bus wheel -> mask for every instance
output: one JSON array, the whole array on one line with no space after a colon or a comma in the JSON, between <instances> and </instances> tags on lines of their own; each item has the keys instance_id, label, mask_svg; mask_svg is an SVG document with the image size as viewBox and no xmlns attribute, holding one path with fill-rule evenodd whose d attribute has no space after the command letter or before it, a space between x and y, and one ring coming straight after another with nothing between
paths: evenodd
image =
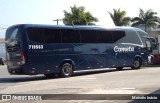
<instances>
[{"instance_id":1,"label":"bus wheel","mask_svg":"<svg viewBox=\"0 0 160 103\"><path fill-rule=\"evenodd\" d=\"M63 65L62 63L60 76L63 77L70 77L71 76L73 72L73 70L72 66L73 68L72 64L68 63L64 63Z\"/></svg>"},{"instance_id":2,"label":"bus wheel","mask_svg":"<svg viewBox=\"0 0 160 103\"><path fill-rule=\"evenodd\" d=\"M115 69L120 70L124 69L122 68L124 67L118 67Z\"/></svg>"},{"instance_id":3,"label":"bus wheel","mask_svg":"<svg viewBox=\"0 0 160 103\"><path fill-rule=\"evenodd\" d=\"M141 65L141 63L140 58L136 58L133 63L133 66L130 68L135 69L140 69Z\"/></svg>"}]
</instances>

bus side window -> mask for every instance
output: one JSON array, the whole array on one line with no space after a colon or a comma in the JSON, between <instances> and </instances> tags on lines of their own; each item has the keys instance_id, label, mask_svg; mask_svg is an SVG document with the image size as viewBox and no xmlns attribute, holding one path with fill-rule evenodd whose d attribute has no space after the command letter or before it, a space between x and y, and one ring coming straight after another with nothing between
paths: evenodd
<instances>
[{"instance_id":1,"label":"bus side window","mask_svg":"<svg viewBox=\"0 0 160 103\"><path fill-rule=\"evenodd\" d=\"M46 43L61 43L61 37L60 30L58 29L49 29L45 28L44 30L45 42Z\"/></svg>"},{"instance_id":2,"label":"bus side window","mask_svg":"<svg viewBox=\"0 0 160 103\"><path fill-rule=\"evenodd\" d=\"M102 30L104 31L98 31L97 33L98 39L98 43L113 43L113 39L112 41L113 37L112 31L108 31Z\"/></svg>"},{"instance_id":3,"label":"bus side window","mask_svg":"<svg viewBox=\"0 0 160 103\"><path fill-rule=\"evenodd\" d=\"M125 32L123 31L115 31L111 32L113 33L113 43L115 43L118 42L116 43L123 42L124 42Z\"/></svg>"},{"instance_id":4,"label":"bus side window","mask_svg":"<svg viewBox=\"0 0 160 103\"><path fill-rule=\"evenodd\" d=\"M67 29L61 29L62 39L62 43L80 43L80 37L79 30Z\"/></svg>"},{"instance_id":5,"label":"bus side window","mask_svg":"<svg viewBox=\"0 0 160 103\"><path fill-rule=\"evenodd\" d=\"M82 30L80 31L81 37L81 43L97 43L97 34L96 30Z\"/></svg>"},{"instance_id":6,"label":"bus side window","mask_svg":"<svg viewBox=\"0 0 160 103\"><path fill-rule=\"evenodd\" d=\"M145 32L139 31L136 32L139 34L139 35L141 39L144 46L147 46L145 45L146 43L146 38L144 38L148 36Z\"/></svg>"},{"instance_id":7,"label":"bus side window","mask_svg":"<svg viewBox=\"0 0 160 103\"><path fill-rule=\"evenodd\" d=\"M27 33L30 41L31 41L39 43L44 43L44 37L43 32L43 28L27 28Z\"/></svg>"}]
</instances>

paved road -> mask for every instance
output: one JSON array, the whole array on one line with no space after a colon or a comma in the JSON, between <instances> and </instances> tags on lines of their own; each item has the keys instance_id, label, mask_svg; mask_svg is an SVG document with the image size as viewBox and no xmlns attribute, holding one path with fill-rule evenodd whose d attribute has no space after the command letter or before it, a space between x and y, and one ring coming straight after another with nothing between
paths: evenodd
<instances>
[{"instance_id":1,"label":"paved road","mask_svg":"<svg viewBox=\"0 0 160 103\"><path fill-rule=\"evenodd\" d=\"M160 94L160 67L142 67L142 69L136 70L131 70L128 68L122 71L116 71L115 69L103 70L96 72L83 73L79 73L69 78L58 78L56 77L52 79L48 79L41 75L37 76L25 76L9 75L6 69L6 67L0 67L0 94L14 94L18 93L23 94L143 94L147 93L148 94L153 93ZM53 102L58 103L67 103L65 102L72 103L89 103L93 102L97 103L116 103L117 101L116 100L112 101L94 101L90 100L86 101L76 101L73 100L69 101L44 101L42 102L51 103ZM127 102L133 103L138 101L134 101L128 100L130 101L118 101L118 102L122 103ZM16 100L11 102L16 103ZM34 101L34 103L37 102L41 102L39 101ZM11 101L7 101L4 103L6 103Z\"/></svg>"}]
</instances>

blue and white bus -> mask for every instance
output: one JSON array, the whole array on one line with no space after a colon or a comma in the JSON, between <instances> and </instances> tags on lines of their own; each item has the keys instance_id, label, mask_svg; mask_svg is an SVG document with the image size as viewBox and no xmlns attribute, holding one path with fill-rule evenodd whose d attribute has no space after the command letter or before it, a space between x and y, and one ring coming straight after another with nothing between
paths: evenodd
<instances>
[{"instance_id":1,"label":"blue and white bus","mask_svg":"<svg viewBox=\"0 0 160 103\"><path fill-rule=\"evenodd\" d=\"M17 25L12 26L7 29L5 38L6 42L6 49L7 55L6 53L8 72L11 74L23 74L30 75L43 74L47 76L50 76L55 74L59 74L63 77L68 77L72 75L73 71L94 69L103 68L117 68L117 70L121 70L125 67L130 67L133 69L138 69L144 64L148 64L148 57L152 52L152 47L147 33L139 29L130 27L121 27L109 28L94 26L62 26L30 24L23 24Z\"/></svg>"}]
</instances>

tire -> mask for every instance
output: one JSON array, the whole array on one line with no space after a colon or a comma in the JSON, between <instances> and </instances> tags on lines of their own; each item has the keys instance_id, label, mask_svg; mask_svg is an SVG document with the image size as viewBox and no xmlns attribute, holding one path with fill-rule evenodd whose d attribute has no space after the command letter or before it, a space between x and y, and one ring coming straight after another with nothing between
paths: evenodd
<instances>
[{"instance_id":1,"label":"tire","mask_svg":"<svg viewBox=\"0 0 160 103\"><path fill-rule=\"evenodd\" d=\"M60 76L64 78L69 77L73 74L73 68L72 64L68 63L64 63L63 65L62 63Z\"/></svg>"},{"instance_id":2,"label":"tire","mask_svg":"<svg viewBox=\"0 0 160 103\"><path fill-rule=\"evenodd\" d=\"M123 70L123 67L117 67L116 69L120 71L121 70Z\"/></svg>"},{"instance_id":3,"label":"tire","mask_svg":"<svg viewBox=\"0 0 160 103\"><path fill-rule=\"evenodd\" d=\"M133 65L131 68L134 69L140 69L141 66L141 62L139 58L138 58L134 60Z\"/></svg>"}]
</instances>

